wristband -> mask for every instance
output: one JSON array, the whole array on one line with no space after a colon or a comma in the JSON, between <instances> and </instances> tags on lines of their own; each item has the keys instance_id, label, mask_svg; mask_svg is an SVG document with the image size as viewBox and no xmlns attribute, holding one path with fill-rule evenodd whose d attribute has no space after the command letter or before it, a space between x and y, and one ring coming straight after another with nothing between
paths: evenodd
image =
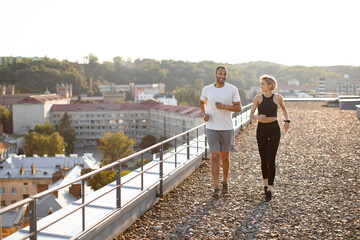
<instances>
[{"instance_id":1,"label":"wristband","mask_svg":"<svg viewBox=\"0 0 360 240\"><path fill-rule=\"evenodd\" d=\"M284 122L289 123L290 123L290 120L284 120Z\"/></svg>"}]
</instances>

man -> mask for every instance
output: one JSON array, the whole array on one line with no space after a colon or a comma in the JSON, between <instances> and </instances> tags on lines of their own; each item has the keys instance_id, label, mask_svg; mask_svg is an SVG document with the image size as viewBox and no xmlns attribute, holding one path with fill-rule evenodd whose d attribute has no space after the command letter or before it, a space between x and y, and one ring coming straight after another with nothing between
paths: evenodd
<instances>
[{"instance_id":1,"label":"man","mask_svg":"<svg viewBox=\"0 0 360 240\"><path fill-rule=\"evenodd\" d=\"M233 143L234 133L232 119L232 112L241 112L241 102L238 90L234 85L225 83L228 73L227 68L223 66L218 66L215 72L216 79L215 83L205 86L202 91L200 99L200 108L206 122L206 134L212 156L211 168L214 185L214 190L213 197L219 197L219 191L220 157L222 161L223 173L222 194L226 194L228 191L228 178L230 161L229 156L229 152L234 148Z\"/></svg>"}]
</instances>

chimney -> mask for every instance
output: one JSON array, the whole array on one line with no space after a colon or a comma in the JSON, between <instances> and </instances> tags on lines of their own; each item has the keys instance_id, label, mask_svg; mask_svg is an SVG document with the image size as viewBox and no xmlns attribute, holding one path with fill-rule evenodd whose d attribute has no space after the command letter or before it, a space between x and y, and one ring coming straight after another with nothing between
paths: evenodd
<instances>
[{"instance_id":1,"label":"chimney","mask_svg":"<svg viewBox=\"0 0 360 240\"><path fill-rule=\"evenodd\" d=\"M52 179L52 183L54 183L58 181L59 180L64 178L64 173L62 171L58 171L54 173L53 172Z\"/></svg>"},{"instance_id":2,"label":"chimney","mask_svg":"<svg viewBox=\"0 0 360 240\"><path fill-rule=\"evenodd\" d=\"M81 184L73 184L69 189L69 193L77 199L79 199L81 196Z\"/></svg>"},{"instance_id":3,"label":"chimney","mask_svg":"<svg viewBox=\"0 0 360 240\"><path fill-rule=\"evenodd\" d=\"M88 168L89 169L81 169L81 176L88 173L92 171L92 170Z\"/></svg>"},{"instance_id":4,"label":"chimney","mask_svg":"<svg viewBox=\"0 0 360 240\"><path fill-rule=\"evenodd\" d=\"M24 173L24 167L21 167L20 170L20 175L23 175Z\"/></svg>"},{"instance_id":5,"label":"chimney","mask_svg":"<svg viewBox=\"0 0 360 240\"><path fill-rule=\"evenodd\" d=\"M33 175L37 172L36 171L35 164L32 164L31 167L32 176Z\"/></svg>"}]
</instances>

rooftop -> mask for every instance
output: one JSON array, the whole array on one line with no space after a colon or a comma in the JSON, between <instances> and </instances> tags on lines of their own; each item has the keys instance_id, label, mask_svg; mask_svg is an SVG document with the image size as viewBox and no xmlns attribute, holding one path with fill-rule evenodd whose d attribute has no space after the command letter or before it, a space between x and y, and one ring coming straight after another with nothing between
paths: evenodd
<instances>
[{"instance_id":1,"label":"rooftop","mask_svg":"<svg viewBox=\"0 0 360 240\"><path fill-rule=\"evenodd\" d=\"M229 180L230 194L215 200L210 196L213 188L209 161L203 161L202 165L188 178L160 201L116 239L355 239L360 238L360 224L359 213L360 199L359 195L360 187L360 122L356 117L356 111L342 110L338 108L323 107L324 102L286 102L291 120L291 128L288 133L283 132L277 156L277 172L273 200L267 204L264 200L260 162L256 140L256 123L251 124L236 136L236 149L231 155L231 168Z\"/></svg>"},{"instance_id":2,"label":"rooftop","mask_svg":"<svg viewBox=\"0 0 360 240\"><path fill-rule=\"evenodd\" d=\"M59 95L55 94L44 94L40 95L32 95L21 100L16 103L21 104L26 104L43 103L58 100L63 99L63 97Z\"/></svg>"},{"instance_id":3,"label":"rooftop","mask_svg":"<svg viewBox=\"0 0 360 240\"><path fill-rule=\"evenodd\" d=\"M51 111L65 111L69 112L74 111L93 111L100 110L104 111L125 110L148 110L152 109L156 110L189 115L199 117L201 116L201 111L199 107L177 106L167 105L153 99L152 99L138 103L115 103L85 104L87 103L81 104L56 104L52 106Z\"/></svg>"},{"instance_id":4,"label":"rooftop","mask_svg":"<svg viewBox=\"0 0 360 240\"><path fill-rule=\"evenodd\" d=\"M53 173L57 171L56 165L59 165L62 169L65 167L71 169L78 165L84 165L84 169L95 169L99 168L99 163L96 159L89 155L85 155L80 157L26 157L22 155L19 156L14 154L1 163L2 169L0 169L0 179L5 179L12 178L10 179L21 178L51 178ZM31 167L32 164L35 164L35 168L36 170L35 174L32 174ZM20 171L20 167L24 167L24 172L21 176Z\"/></svg>"}]
</instances>

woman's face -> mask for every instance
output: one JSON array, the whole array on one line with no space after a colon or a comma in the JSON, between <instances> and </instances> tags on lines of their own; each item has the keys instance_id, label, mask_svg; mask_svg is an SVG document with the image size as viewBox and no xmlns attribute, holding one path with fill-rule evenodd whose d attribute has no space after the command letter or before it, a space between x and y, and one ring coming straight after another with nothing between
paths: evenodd
<instances>
[{"instance_id":1,"label":"woman's face","mask_svg":"<svg viewBox=\"0 0 360 240\"><path fill-rule=\"evenodd\" d=\"M260 86L262 92L266 92L271 90L272 84L269 84L266 82L267 81L263 79L262 81L261 79Z\"/></svg>"}]
</instances>

